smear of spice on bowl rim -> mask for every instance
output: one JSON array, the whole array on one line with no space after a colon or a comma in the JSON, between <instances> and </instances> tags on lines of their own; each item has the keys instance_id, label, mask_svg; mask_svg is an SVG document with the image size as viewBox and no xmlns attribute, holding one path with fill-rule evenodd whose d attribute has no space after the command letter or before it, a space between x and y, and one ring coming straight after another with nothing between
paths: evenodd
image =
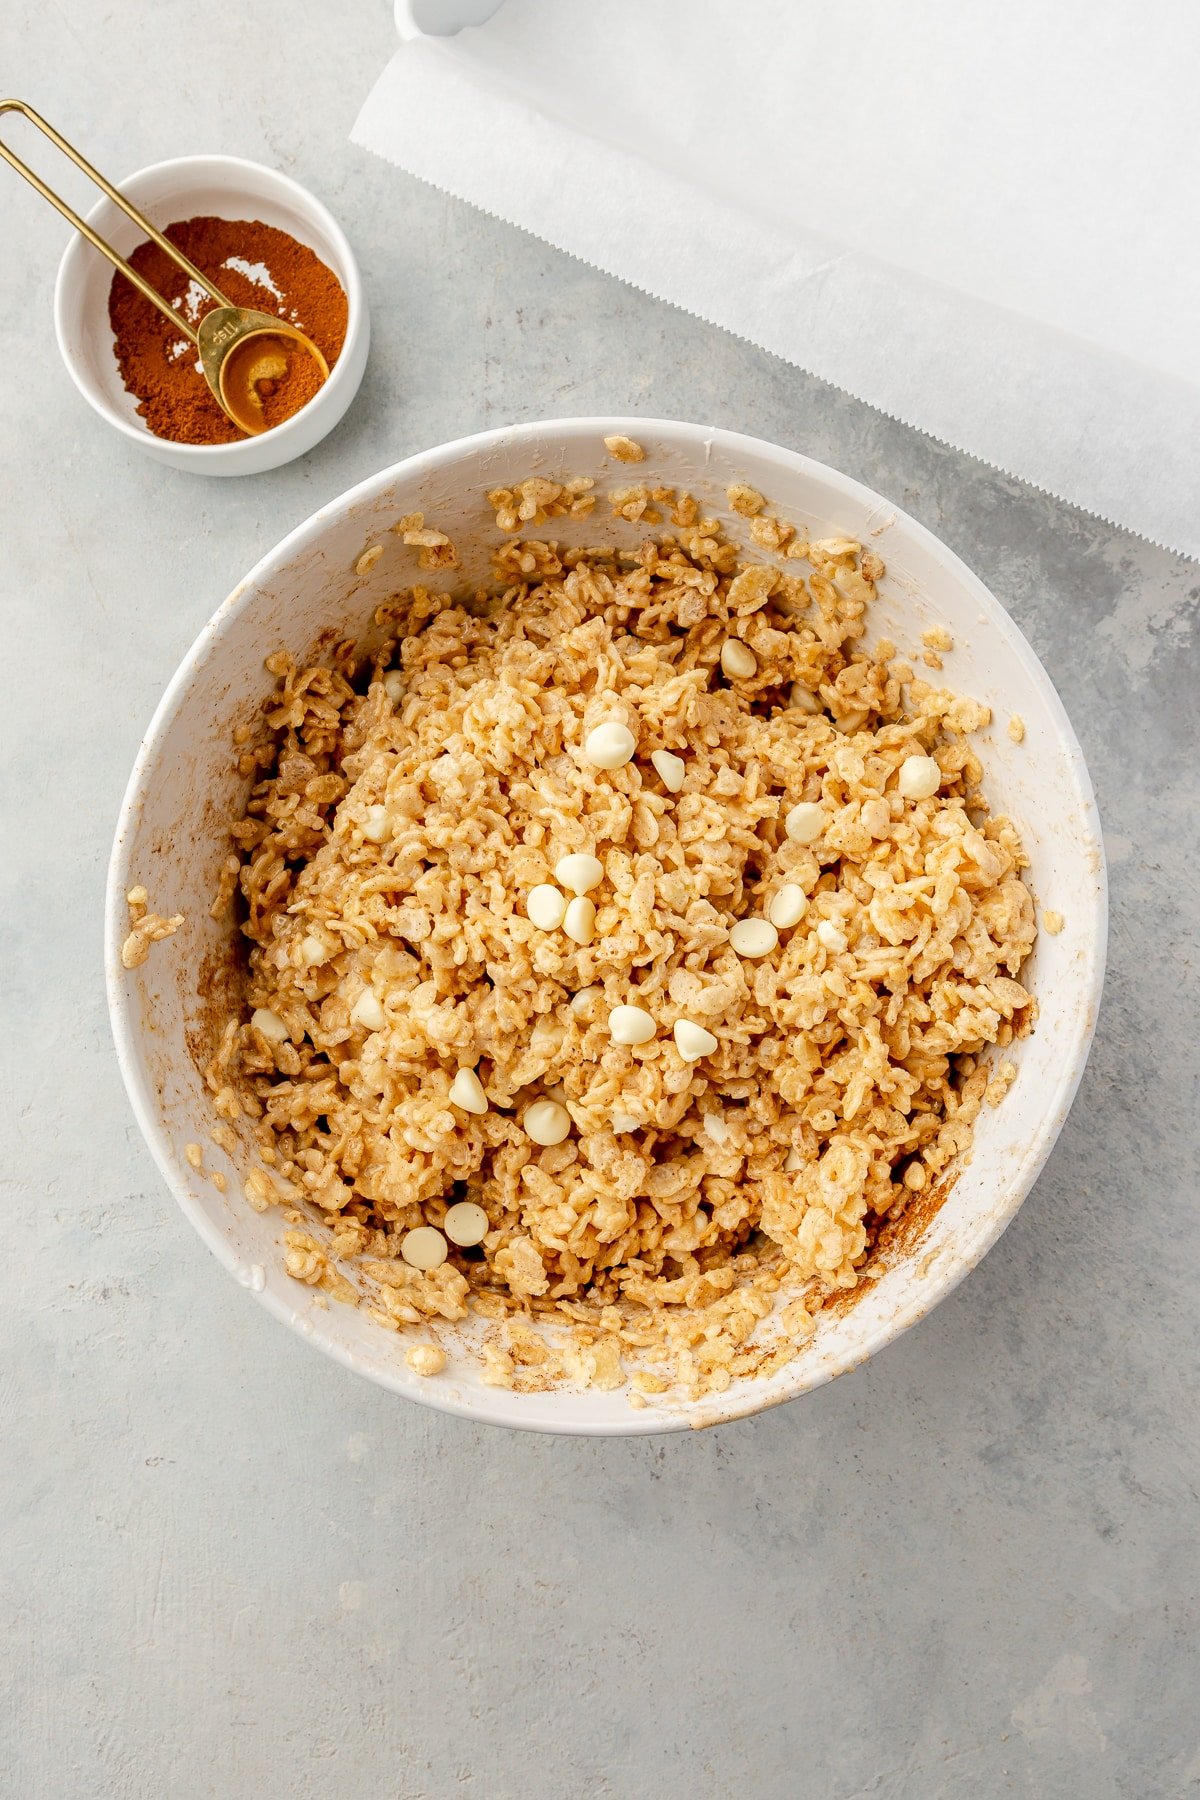
<instances>
[{"instance_id":1,"label":"smear of spice on bowl rim","mask_svg":"<svg viewBox=\"0 0 1200 1800\"><path fill-rule=\"evenodd\" d=\"M313 250L282 230L259 221L199 216L165 226L164 235L234 304L272 314L300 328L318 346L332 370L344 344L348 313L347 296L335 275ZM118 272L109 289L109 315L118 367L126 389L138 400L137 410L153 435L179 442L207 445L244 441L244 436L216 402L202 373L194 344ZM217 303L153 242L143 242L127 260L193 328ZM288 379L263 397L268 426L278 425L308 402L321 383L309 356L292 358Z\"/></svg>"}]
</instances>

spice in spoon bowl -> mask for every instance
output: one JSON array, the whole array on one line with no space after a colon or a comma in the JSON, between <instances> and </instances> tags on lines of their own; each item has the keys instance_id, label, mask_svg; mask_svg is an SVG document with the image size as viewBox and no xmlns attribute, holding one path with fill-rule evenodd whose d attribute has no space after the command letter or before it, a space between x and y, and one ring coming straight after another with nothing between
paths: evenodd
<instances>
[{"instance_id":1,"label":"spice in spoon bowl","mask_svg":"<svg viewBox=\"0 0 1200 1800\"><path fill-rule=\"evenodd\" d=\"M269 430L293 416L316 395L328 374L328 367L311 354L300 340L291 340L287 336L264 332L244 339L227 355L221 370L222 391L228 413L251 434Z\"/></svg>"}]
</instances>

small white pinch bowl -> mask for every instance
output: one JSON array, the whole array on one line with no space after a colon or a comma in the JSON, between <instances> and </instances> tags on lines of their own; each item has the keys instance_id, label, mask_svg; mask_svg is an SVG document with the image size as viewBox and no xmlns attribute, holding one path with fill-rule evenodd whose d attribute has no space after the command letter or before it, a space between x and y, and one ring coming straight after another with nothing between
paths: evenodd
<instances>
[{"instance_id":1,"label":"small white pinch bowl","mask_svg":"<svg viewBox=\"0 0 1200 1800\"><path fill-rule=\"evenodd\" d=\"M1083 756L1057 693L1014 622L963 563L916 521L853 480L790 450L702 425L624 417L551 421L484 433L408 458L324 506L261 559L206 625L165 692L136 761L120 817L108 878L105 958L111 1019L121 1068L136 1117L168 1185L210 1250L263 1305L333 1359L405 1397L475 1420L546 1431L594 1435L647 1433L721 1423L793 1398L858 1365L929 1312L973 1268L1018 1210L1056 1140L1084 1068L1100 999L1106 938L1106 878L1099 822ZM232 969L233 928L209 915L226 844L222 825L244 805L247 785L233 770L231 729L252 717L270 685L262 659L282 647L299 660L347 636L369 642L372 609L414 579L437 586L485 579L496 532L484 491L536 474L684 487L745 544L746 522L728 509L726 484L744 480L767 495L775 512L817 537L848 534L876 549L888 566L869 620L868 642L883 636L916 653L924 630L941 625L954 639L941 682L991 705L994 723L974 737L992 806L1015 819L1032 863L1028 874L1038 906L1065 916L1061 934L1042 932L1024 975L1040 1007L1035 1031L1008 1051L1018 1075L1001 1105L981 1110L972 1146L934 1203L927 1194L876 1252L875 1275L846 1303L819 1314L816 1331L790 1363L769 1378L736 1380L727 1392L694 1401L665 1395L637 1408L628 1389L516 1393L482 1383L479 1320L419 1331L448 1352L445 1373L423 1379L405 1365L409 1339L373 1324L362 1305L327 1304L284 1273L279 1212L255 1213L241 1193L255 1158L247 1135L229 1157L211 1144L213 1113L200 1068L222 1009L222 974ZM131 972L121 966L128 888L145 883L154 911L185 914L185 925ZM418 573L415 552L388 527L417 510L454 538L465 566L444 577ZM600 535L636 549L642 528L611 519L602 505L588 521L553 520L547 532L567 543L595 543ZM645 445L647 460L632 470L607 460L602 439L623 432ZM186 1162L187 1143L202 1144L207 1165L228 1177L226 1196ZM361 578L355 563L376 542L385 550ZM1025 720L1024 742L1013 743L1006 728L1013 713Z\"/></svg>"},{"instance_id":2,"label":"small white pinch bowl","mask_svg":"<svg viewBox=\"0 0 1200 1800\"><path fill-rule=\"evenodd\" d=\"M197 216L258 220L287 232L313 250L336 275L348 298L348 325L344 347L327 380L311 401L290 419L266 433L227 444L196 445L160 438L147 429L119 375L108 314L108 296L114 272L111 264L74 230L59 267L54 294L55 329L61 356L79 392L108 424L159 462L204 475L249 475L277 468L308 452L340 422L360 386L369 350L369 315L358 265L343 232L327 209L300 185L278 171L231 156L191 156L155 163L114 185L157 227ZM125 257L145 239L145 233L105 196L87 215L88 222Z\"/></svg>"}]
</instances>

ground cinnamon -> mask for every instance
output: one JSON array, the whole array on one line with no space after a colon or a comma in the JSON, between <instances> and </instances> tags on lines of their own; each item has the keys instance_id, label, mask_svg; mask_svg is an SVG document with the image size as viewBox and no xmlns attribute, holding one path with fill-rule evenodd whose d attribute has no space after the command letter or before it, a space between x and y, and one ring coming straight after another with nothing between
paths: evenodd
<instances>
[{"instance_id":1,"label":"ground cinnamon","mask_svg":"<svg viewBox=\"0 0 1200 1800\"><path fill-rule=\"evenodd\" d=\"M269 429L289 418L303 406L319 389L323 382L317 366L308 353L291 355L284 377L276 381L263 381L258 384L266 425Z\"/></svg>"},{"instance_id":2,"label":"ground cinnamon","mask_svg":"<svg viewBox=\"0 0 1200 1800\"><path fill-rule=\"evenodd\" d=\"M300 327L316 344L332 369L344 343L348 311L346 295L335 275L313 251L283 231L259 221L235 221L203 216L165 226L164 235L235 304L279 316ZM139 402L137 410L155 436L196 444L236 442L244 437L215 401L199 368L196 350L190 340L118 273L110 286L109 313L118 365L124 384ZM132 253L128 261L193 327L216 302L155 244L146 241ZM320 384L309 356L298 353L289 358L287 372L274 387L266 381L259 390L268 427L279 423L311 398Z\"/></svg>"},{"instance_id":3,"label":"ground cinnamon","mask_svg":"<svg viewBox=\"0 0 1200 1800\"><path fill-rule=\"evenodd\" d=\"M294 340L264 336L244 339L230 351L222 366L222 390L228 400L232 396L239 397L232 409L239 418L244 418L247 400L250 410L261 420L260 429L269 429L289 418L311 399L323 384L323 378L318 365L310 353Z\"/></svg>"}]
</instances>

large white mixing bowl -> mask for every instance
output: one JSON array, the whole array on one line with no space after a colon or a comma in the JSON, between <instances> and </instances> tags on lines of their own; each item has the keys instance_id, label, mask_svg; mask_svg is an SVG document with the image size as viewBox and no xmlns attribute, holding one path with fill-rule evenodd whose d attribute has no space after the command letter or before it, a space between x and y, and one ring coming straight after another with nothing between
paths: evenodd
<instances>
[{"instance_id":1,"label":"large white mixing bowl","mask_svg":"<svg viewBox=\"0 0 1200 1800\"><path fill-rule=\"evenodd\" d=\"M590 1434L639 1433L721 1422L790 1399L859 1364L928 1312L976 1264L1014 1214L1036 1177L1064 1120L1084 1067L1100 998L1106 933L1106 878L1098 819L1082 753L1051 682L1009 616L956 556L893 505L832 469L761 441L694 424L629 418L549 421L479 435L406 459L325 506L269 553L223 603L185 658L157 709L128 786L112 855L107 896L106 961L111 1016L120 1064L137 1119L166 1180L197 1231L226 1267L276 1315L341 1363L412 1399L477 1419L535 1429ZM444 1375L421 1379L405 1366L405 1340L373 1324L362 1309L321 1301L283 1273L280 1214L254 1212L240 1194L250 1149L226 1157L209 1143L213 1117L199 1068L229 962L230 925L214 923L208 910L227 845L221 827L245 798L231 758L231 730L270 690L263 657L282 647L302 659L320 642L362 637L375 604L417 578L415 553L388 529L401 514L420 510L455 539L470 577L484 579L496 533L484 492L532 474L588 474L686 487L737 534L746 523L730 513L724 490L735 479L760 488L778 512L816 537L847 533L875 547L888 565L869 632L919 650L921 630L941 624L955 640L942 680L993 707L994 725L977 737L991 803L1016 819L1029 854L1037 904L1064 914L1062 935L1042 934L1025 976L1040 1005L1036 1031L1011 1051L1019 1074L1003 1105L980 1114L972 1148L938 1211L928 1207L885 1240L877 1263L883 1272L852 1303L828 1312L799 1356L772 1379L738 1381L723 1396L633 1409L626 1392L558 1391L523 1395L482 1385L476 1324L436 1329L451 1358ZM128 887L145 883L155 911L185 914L185 926L132 972L121 967ZM547 529L566 542L593 542L612 531L633 547L641 533L598 511L583 527L558 519ZM625 431L647 447L648 461L632 470L607 462L602 438ZM227 1197L186 1162L187 1143L203 1144L208 1164L228 1175ZM353 572L362 551L376 541L386 548L364 578ZM1025 720L1025 742L1015 745L1005 727L1014 712Z\"/></svg>"}]
</instances>

